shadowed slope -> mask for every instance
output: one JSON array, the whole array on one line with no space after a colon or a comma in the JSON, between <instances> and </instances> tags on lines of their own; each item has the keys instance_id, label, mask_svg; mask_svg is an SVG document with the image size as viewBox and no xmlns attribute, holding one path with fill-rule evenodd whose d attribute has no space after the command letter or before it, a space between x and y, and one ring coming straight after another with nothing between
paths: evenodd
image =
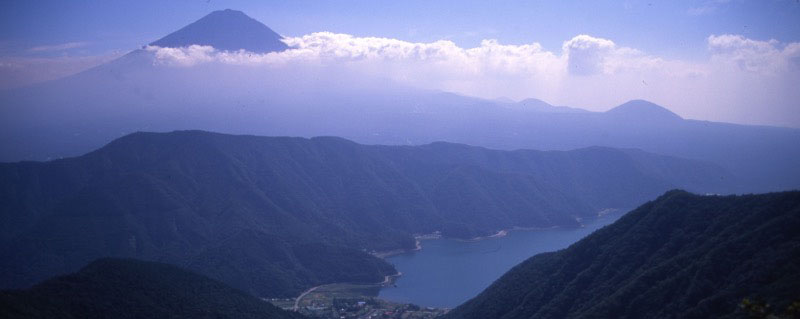
<instances>
[{"instance_id":1,"label":"shadowed slope","mask_svg":"<svg viewBox=\"0 0 800 319\"><path fill-rule=\"evenodd\" d=\"M766 301L779 311L800 297L800 216L800 192L792 192L737 196L699 196L680 191L672 191L638 208L617 221L561 251L537 255L516 266L479 295L452 311L446 318L741 318L746 314L737 312L743 297Z\"/></svg>"},{"instance_id":2,"label":"shadowed slope","mask_svg":"<svg viewBox=\"0 0 800 319\"><path fill-rule=\"evenodd\" d=\"M126 259L115 259L107 258L95 261L75 273L47 280L25 291L0 291L0 313L3 318L231 318L304 318L298 314L282 310L264 301L204 276L192 273L171 265Z\"/></svg>"},{"instance_id":3,"label":"shadowed slope","mask_svg":"<svg viewBox=\"0 0 800 319\"><path fill-rule=\"evenodd\" d=\"M0 164L0 282L7 287L23 287L51 276L72 271L98 257L113 256L162 261L183 266L259 296L291 296L318 284L343 281L378 282L395 269L365 252L415 247L413 234L440 231L446 236L470 238L517 226L538 227L578 227L577 218L591 218L605 208L631 208L671 188L682 187L704 192L724 192L732 178L723 170L710 164L631 151L596 147L567 152L499 151L442 142L416 147L362 145L334 137L310 138L238 136L192 131L168 133L138 133L125 136L96 151L80 157L41 163L29 162Z\"/></svg>"}]
</instances>

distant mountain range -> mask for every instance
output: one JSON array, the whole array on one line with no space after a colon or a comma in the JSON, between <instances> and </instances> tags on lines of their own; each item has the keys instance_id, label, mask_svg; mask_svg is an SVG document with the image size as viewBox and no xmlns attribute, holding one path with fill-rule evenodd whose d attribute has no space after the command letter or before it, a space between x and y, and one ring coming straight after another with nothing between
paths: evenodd
<instances>
[{"instance_id":1,"label":"distant mountain range","mask_svg":"<svg viewBox=\"0 0 800 319\"><path fill-rule=\"evenodd\" d=\"M75 273L47 280L29 289L16 291L0 291L0 317L9 319L58 318L193 318L227 318L231 319L260 318L305 318L299 314L282 310L264 301L204 276L195 274L171 265L127 259L106 258L95 261Z\"/></svg>"},{"instance_id":2,"label":"distant mountain range","mask_svg":"<svg viewBox=\"0 0 800 319\"><path fill-rule=\"evenodd\" d=\"M537 255L516 266L479 295L450 312L445 318L745 318L798 318L800 310L800 192L792 192L737 196L700 196L681 191L671 191L625 215L613 224L598 231L561 251Z\"/></svg>"},{"instance_id":3,"label":"distant mountain range","mask_svg":"<svg viewBox=\"0 0 800 319\"><path fill-rule=\"evenodd\" d=\"M683 119L663 107L641 100L628 102L607 112L590 112L575 108L550 105L540 100L530 99L519 102L492 101L407 87L381 80L366 78L338 78L310 66L262 67L209 63L186 67L163 66L152 51L136 50L112 62L66 78L25 88L0 92L0 161L39 160L76 156L97 148L114 139L136 131L165 131L196 129L238 134L281 136L340 136L360 143L414 145L444 141L509 150L518 149L567 150L595 146L641 149L648 152L711 162L722 166L742 181L740 192L759 192L800 188L800 165L795 164L800 155L800 129L740 125ZM160 46L212 45L222 50L251 50L255 52L273 52L287 49L279 35L241 12L228 10L214 12L192 24L153 43Z\"/></svg>"},{"instance_id":4,"label":"distant mountain range","mask_svg":"<svg viewBox=\"0 0 800 319\"><path fill-rule=\"evenodd\" d=\"M4 288L21 288L54 275L74 271L94 259L109 256L161 261L185 267L258 296L291 297L312 286L334 282L378 282L395 271L388 263L365 252L415 247L412 235L442 231L445 236L464 238L487 235L514 226L539 227L578 227L580 219L594 218L600 210L631 208L676 186L700 192L729 192L734 179L724 170L712 164L627 150L596 147L569 151L499 151L444 142L420 146L368 146L333 137L305 138L239 136L193 131L166 133L136 133L124 137L84 156L47 162L0 163L0 282Z\"/></svg>"}]
</instances>

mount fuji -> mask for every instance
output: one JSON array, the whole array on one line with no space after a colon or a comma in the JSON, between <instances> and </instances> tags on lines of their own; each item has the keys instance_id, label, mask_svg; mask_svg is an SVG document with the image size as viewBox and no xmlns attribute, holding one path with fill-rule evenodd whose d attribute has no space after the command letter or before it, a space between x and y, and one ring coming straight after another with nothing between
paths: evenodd
<instances>
[{"instance_id":1,"label":"mount fuji","mask_svg":"<svg viewBox=\"0 0 800 319\"><path fill-rule=\"evenodd\" d=\"M189 66L173 66L160 63L154 51L145 48L135 50L116 60L72 76L32 86L0 92L0 161L43 160L79 155L98 148L115 139L137 131L208 130L222 133L304 137L337 136L367 144L417 145L439 141L453 142L506 150L521 149L568 150L593 146L641 149L648 152L716 163L735 174L741 182L740 192L774 191L800 187L800 168L793 159L800 158L800 129L741 125L685 119L661 106L642 100L628 102L607 112L592 112L564 106L553 106L541 100L529 99L518 102L488 100L421 88L408 87L379 78L347 76L313 63L268 68L237 64L206 63ZM238 10L214 11L193 23L151 43L155 47L182 48L193 45L211 46L220 51L250 52L274 55L286 54L292 50L275 31Z\"/></svg>"}]
</instances>

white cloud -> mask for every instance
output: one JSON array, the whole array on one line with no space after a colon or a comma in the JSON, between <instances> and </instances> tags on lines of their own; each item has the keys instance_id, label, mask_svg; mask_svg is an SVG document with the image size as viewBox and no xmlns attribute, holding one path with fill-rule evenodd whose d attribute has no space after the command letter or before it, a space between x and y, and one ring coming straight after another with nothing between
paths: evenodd
<instances>
[{"instance_id":1,"label":"white cloud","mask_svg":"<svg viewBox=\"0 0 800 319\"><path fill-rule=\"evenodd\" d=\"M278 53L256 54L244 51L233 52L217 51L207 46L193 46L181 48L163 48L151 46L146 49L155 53L158 60L163 63L186 66L213 61L234 64L267 64L290 63L296 61L308 62L313 61L322 63L341 62L346 63L368 61L434 63L474 64L475 68L505 68L510 72L509 63L521 63L512 68L525 67L528 71L533 66L553 63L559 59L555 54L543 50L538 43L526 45L503 45L494 40L483 40L480 47L468 49L461 48L451 41L444 40L428 43L416 43L387 38L365 37L355 37L350 35L325 32L320 32L298 37L284 39L293 49Z\"/></svg>"},{"instance_id":2,"label":"white cloud","mask_svg":"<svg viewBox=\"0 0 800 319\"><path fill-rule=\"evenodd\" d=\"M146 50L154 53L157 63L164 64L175 66L192 66L201 63L211 62L219 59L219 55L226 53L224 52L218 52L212 46L190 45L192 46L179 48L164 48L152 46L146 47Z\"/></svg>"},{"instance_id":3,"label":"white cloud","mask_svg":"<svg viewBox=\"0 0 800 319\"><path fill-rule=\"evenodd\" d=\"M60 51L88 46L89 42L69 42L67 43L58 44L50 45L38 46L30 48L29 51L34 52L39 52Z\"/></svg>"},{"instance_id":4,"label":"white cloud","mask_svg":"<svg viewBox=\"0 0 800 319\"><path fill-rule=\"evenodd\" d=\"M689 15L698 16L707 15L712 13L716 11L716 6L704 5L703 6L695 7L688 9L687 12Z\"/></svg>"},{"instance_id":5,"label":"white cloud","mask_svg":"<svg viewBox=\"0 0 800 319\"><path fill-rule=\"evenodd\" d=\"M790 68L797 63L797 58L800 57L800 43L791 43L783 46L779 41L772 39L768 41L761 41L749 39L739 35L734 35L726 34L721 36L712 35L708 37L708 46L716 62L733 65L744 71L772 74L783 72Z\"/></svg>"},{"instance_id":6,"label":"white cloud","mask_svg":"<svg viewBox=\"0 0 800 319\"><path fill-rule=\"evenodd\" d=\"M579 35L565 42L562 47L562 52L568 56L568 69L571 74L582 75L589 75L599 73L605 73L611 71L606 69L606 58L615 54L616 46L614 42L606 39L596 38L586 35Z\"/></svg>"},{"instance_id":7,"label":"white cloud","mask_svg":"<svg viewBox=\"0 0 800 319\"><path fill-rule=\"evenodd\" d=\"M712 1L707 1L703 4L701 6L689 8L687 11L688 15L699 16L708 15L716 12L719 7L730 2L730 0L710 0Z\"/></svg>"},{"instance_id":8,"label":"white cloud","mask_svg":"<svg viewBox=\"0 0 800 319\"><path fill-rule=\"evenodd\" d=\"M482 41L480 46L468 49L459 47L451 41L443 40L427 43L415 43L395 39L371 37L355 37L351 35L326 32L320 32L298 37L285 38L285 42L293 49L278 53L259 54L243 51L218 51L209 46L196 45L180 48L163 48L151 46L146 49L154 53L159 63L176 66L190 66L202 63L215 62L242 65L279 65L295 63L338 64L362 64L380 63L384 66L401 66L416 71L431 69L447 73L453 77L495 75L529 77L562 77L568 74L577 75L605 74L610 75L644 68L655 69L669 64L669 62L646 54L636 49L618 46L611 40L584 35L578 35L563 43L561 53L544 50L540 44L506 45L492 39Z\"/></svg>"},{"instance_id":9,"label":"white cloud","mask_svg":"<svg viewBox=\"0 0 800 319\"><path fill-rule=\"evenodd\" d=\"M540 98L552 103L603 110L630 99L643 98L665 105L684 117L754 123L766 123L800 126L800 116L781 116L787 110L795 107L800 94L786 83L796 83L799 78L800 43L784 44L774 40L764 41L749 39L739 35L713 35L707 38L709 57L707 61L688 61L658 57L633 48L619 46L611 40L584 35L578 35L564 42L559 52L549 51L537 43L517 45L503 44L495 40L485 40L476 48L461 48L451 41L443 40L426 43L418 43L386 38L364 37L325 32L284 39L293 49L278 53L258 54L242 51L235 52L217 51L210 47L167 48L149 47L160 64L183 67L206 63L217 63L266 68L321 67L335 77L387 79L404 84L488 98L504 96L519 99L530 97ZM753 116L754 105L784 110L780 112L755 112L764 116Z\"/></svg>"}]
</instances>

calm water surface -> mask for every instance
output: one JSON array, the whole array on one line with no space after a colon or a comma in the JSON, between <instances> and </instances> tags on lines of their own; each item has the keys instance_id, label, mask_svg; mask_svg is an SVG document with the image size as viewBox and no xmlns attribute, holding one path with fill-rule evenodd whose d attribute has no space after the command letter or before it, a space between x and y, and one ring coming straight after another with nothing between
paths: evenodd
<instances>
[{"instance_id":1,"label":"calm water surface","mask_svg":"<svg viewBox=\"0 0 800 319\"><path fill-rule=\"evenodd\" d=\"M406 303L412 303L422 306L452 308L475 296L515 265L538 253L558 250L566 247L605 225L612 223L624 214L620 212L603 216L586 223L586 227L575 229L559 229L516 231L511 231L507 236L470 242L447 239L426 240L422 242L423 250L385 258L404 274L396 282L396 287L387 287L380 290L379 297L388 300Z\"/></svg>"}]
</instances>

